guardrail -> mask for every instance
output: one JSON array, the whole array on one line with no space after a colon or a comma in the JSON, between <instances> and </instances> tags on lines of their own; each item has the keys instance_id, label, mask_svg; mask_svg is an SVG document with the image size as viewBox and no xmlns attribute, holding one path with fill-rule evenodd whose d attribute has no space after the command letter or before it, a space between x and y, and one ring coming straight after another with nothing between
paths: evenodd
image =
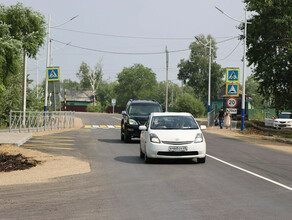
<instances>
[{"instance_id":1,"label":"guardrail","mask_svg":"<svg viewBox=\"0 0 292 220\"><path fill-rule=\"evenodd\" d=\"M37 112L27 111L24 115L23 111L10 111L9 128L9 132L14 131L20 131L18 132L25 131L41 131L57 129L70 128L74 127L74 122L75 112L66 111L52 112Z\"/></svg>"}]
</instances>

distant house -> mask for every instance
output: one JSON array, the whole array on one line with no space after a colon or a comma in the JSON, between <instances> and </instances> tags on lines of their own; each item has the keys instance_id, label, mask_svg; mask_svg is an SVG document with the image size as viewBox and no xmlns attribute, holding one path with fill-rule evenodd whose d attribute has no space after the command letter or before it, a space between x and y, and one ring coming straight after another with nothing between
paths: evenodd
<instances>
[{"instance_id":1,"label":"distant house","mask_svg":"<svg viewBox=\"0 0 292 220\"><path fill-rule=\"evenodd\" d=\"M65 91L62 91L62 109L66 111L77 111L86 112L87 110L87 106L92 103L93 103L94 99L93 93L92 91L72 90L66 90L66 94Z\"/></svg>"}]
</instances>

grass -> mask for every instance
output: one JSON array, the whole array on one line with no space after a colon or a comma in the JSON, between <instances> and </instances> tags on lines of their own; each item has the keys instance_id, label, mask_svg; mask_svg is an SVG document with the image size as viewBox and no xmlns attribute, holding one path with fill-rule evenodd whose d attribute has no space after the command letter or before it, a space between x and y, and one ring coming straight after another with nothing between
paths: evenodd
<instances>
[{"instance_id":1,"label":"grass","mask_svg":"<svg viewBox=\"0 0 292 220\"><path fill-rule=\"evenodd\" d=\"M264 124L264 122L256 120L245 121L245 129L243 132L243 133L248 134L255 134L267 136L273 136L278 138L291 139L292 141L292 130L290 129L281 129L281 130L270 128L272 127L266 127ZM239 125L240 127L240 122Z\"/></svg>"}]
</instances>

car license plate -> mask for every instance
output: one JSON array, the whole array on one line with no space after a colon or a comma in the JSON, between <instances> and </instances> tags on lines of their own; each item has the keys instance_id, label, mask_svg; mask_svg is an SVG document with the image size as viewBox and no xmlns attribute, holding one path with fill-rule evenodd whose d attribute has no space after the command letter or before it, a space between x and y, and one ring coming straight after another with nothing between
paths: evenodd
<instances>
[{"instance_id":1,"label":"car license plate","mask_svg":"<svg viewBox=\"0 0 292 220\"><path fill-rule=\"evenodd\" d=\"M187 151L187 146L169 146L169 151L177 152L186 151Z\"/></svg>"}]
</instances>

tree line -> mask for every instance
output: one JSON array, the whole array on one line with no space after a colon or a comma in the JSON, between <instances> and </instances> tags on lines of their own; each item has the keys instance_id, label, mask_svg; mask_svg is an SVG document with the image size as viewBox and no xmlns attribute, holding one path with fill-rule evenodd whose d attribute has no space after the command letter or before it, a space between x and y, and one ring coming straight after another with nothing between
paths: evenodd
<instances>
[{"instance_id":1,"label":"tree line","mask_svg":"<svg viewBox=\"0 0 292 220\"><path fill-rule=\"evenodd\" d=\"M247 57L249 65L253 67L253 74L246 80L246 94L251 96L254 106L258 108L267 107L274 107L278 110L292 109L292 28L292 13L291 0L272 0L268 1L244 0L248 11L255 12L249 19L247 35L242 37L247 37ZM23 53L26 53L31 58L35 58L41 46L45 43L46 29L46 23L43 15L29 7L25 7L20 2L15 5L8 6L0 5L0 126L7 126L10 110L22 110ZM93 91L96 102L91 109L102 111L109 105L112 98L116 98L118 106L124 106L130 98L155 99L165 108L165 82L158 82L155 74L151 68L146 67L141 64L136 64L130 67L126 67L118 74L116 82L108 82L102 78L102 64L100 60L92 70L84 61L76 74L79 80L64 79L61 84L63 89L87 89ZM211 99L218 99L220 87L224 85L225 70L216 61L216 53L217 49L215 39L211 36L198 35L195 41L190 44L190 54L189 59L182 59L178 65L179 70L177 78L183 82L183 87L169 81L169 106L176 110L190 111L197 115L205 111L207 97L209 58L208 50L202 45L211 41L213 49L211 54L212 60ZM44 99L44 83L39 89L28 86L27 97L27 110L42 110ZM33 82L29 79L28 85ZM244 28L240 25L239 30ZM185 109L177 109L180 107Z\"/></svg>"}]
</instances>

